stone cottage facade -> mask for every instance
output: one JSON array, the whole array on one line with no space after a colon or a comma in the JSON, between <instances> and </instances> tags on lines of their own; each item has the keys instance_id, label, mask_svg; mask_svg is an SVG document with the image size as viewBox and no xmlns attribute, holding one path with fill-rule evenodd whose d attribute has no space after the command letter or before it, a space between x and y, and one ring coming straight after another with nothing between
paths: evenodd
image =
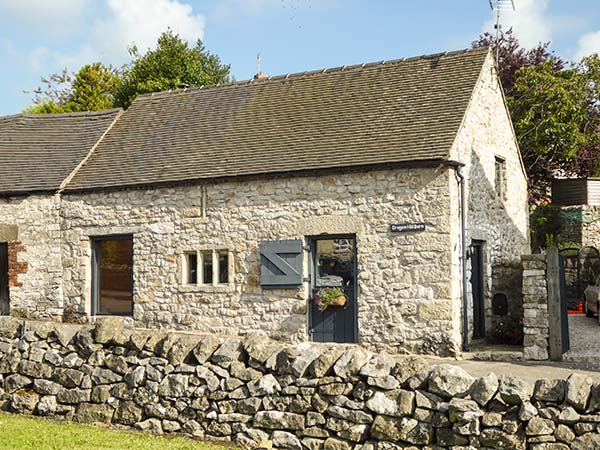
<instances>
[{"instance_id":1,"label":"stone cottage facade","mask_svg":"<svg viewBox=\"0 0 600 450\"><path fill-rule=\"evenodd\" d=\"M46 295L47 281L41 276L37 284L11 287L11 313L86 322L102 314L125 315L139 325L235 335L261 333L282 340L356 342L368 347L397 352L453 354L460 350L464 327L463 309L466 301L466 341L488 335L495 315L519 314L521 306L518 260L529 249L526 179L491 54L486 50L465 51L143 96L116 118L53 195L45 194L44 201L55 202L59 222L51 221L61 239L47 245L57 256L54 297ZM18 261L32 266L45 260L26 244ZM345 305L322 307L329 293L345 298ZM492 307L497 293L505 294L504 312ZM22 210L8 211L5 221L13 226ZM466 201L465 222L461 221L461 191ZM54 298L52 307L30 300ZM463 288L463 266L468 280Z\"/></svg>"},{"instance_id":2,"label":"stone cottage facade","mask_svg":"<svg viewBox=\"0 0 600 450\"><path fill-rule=\"evenodd\" d=\"M17 115L0 117L0 165L2 172L0 179L0 270L0 308L3 314L24 315L35 318L60 318L63 314L62 269L60 218L61 197L58 193L62 185L89 153L115 120L119 110L94 113L47 115Z\"/></svg>"}]
</instances>

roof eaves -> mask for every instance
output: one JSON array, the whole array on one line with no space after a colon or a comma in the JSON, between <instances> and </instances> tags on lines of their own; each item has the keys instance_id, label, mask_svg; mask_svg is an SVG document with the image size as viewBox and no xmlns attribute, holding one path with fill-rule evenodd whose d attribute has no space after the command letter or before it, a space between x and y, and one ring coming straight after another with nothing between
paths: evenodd
<instances>
[{"instance_id":1,"label":"roof eaves","mask_svg":"<svg viewBox=\"0 0 600 450\"><path fill-rule=\"evenodd\" d=\"M53 195L58 192L58 187L56 188L32 189L28 189L9 191L10 190L4 191L0 191L0 198L17 197L24 197L32 195L43 195L41 194Z\"/></svg>"},{"instance_id":2,"label":"roof eaves","mask_svg":"<svg viewBox=\"0 0 600 450\"><path fill-rule=\"evenodd\" d=\"M309 169L235 175L206 177L202 178L140 183L124 185L102 186L96 186L81 188L69 188L68 184L61 192L65 194L82 194L87 192L106 191L118 191L128 189L154 189L169 186L178 186L182 185L247 180L256 180L298 176L298 177L319 174L324 174L344 172L355 172L390 169L397 168L413 168L437 166L448 162L448 158L439 158L408 160L384 163L364 164L354 166L334 167L326 167L315 169Z\"/></svg>"}]
</instances>

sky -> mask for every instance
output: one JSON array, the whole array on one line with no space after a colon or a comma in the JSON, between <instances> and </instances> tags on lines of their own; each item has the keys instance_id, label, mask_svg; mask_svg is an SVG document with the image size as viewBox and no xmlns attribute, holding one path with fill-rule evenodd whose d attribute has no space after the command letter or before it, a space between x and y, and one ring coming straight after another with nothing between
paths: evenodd
<instances>
[{"instance_id":1,"label":"sky","mask_svg":"<svg viewBox=\"0 0 600 450\"><path fill-rule=\"evenodd\" d=\"M261 54L260 70L269 75L274 75L435 53L466 48L484 31L492 31L494 20L487 0L130 0L0 0L0 115L18 113L32 101L31 91L41 84L40 78L67 68L73 71L87 63L98 61L118 66L130 61L127 49L134 42L140 50L153 47L159 34L169 28L193 44L200 37L210 52L217 54L223 62L231 65L232 75L238 80L250 79L258 70L257 53ZM517 10L503 12L502 21L504 30L512 26L523 45L530 47L540 42L551 42L551 48L564 58L573 61L593 52L600 52L600 0L514 0Z\"/></svg>"}]
</instances>

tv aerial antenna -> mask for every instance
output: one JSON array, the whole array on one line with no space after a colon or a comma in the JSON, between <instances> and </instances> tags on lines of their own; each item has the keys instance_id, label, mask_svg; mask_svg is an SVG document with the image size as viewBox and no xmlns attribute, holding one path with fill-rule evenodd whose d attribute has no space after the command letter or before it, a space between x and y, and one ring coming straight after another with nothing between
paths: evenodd
<instances>
[{"instance_id":1,"label":"tv aerial antenna","mask_svg":"<svg viewBox=\"0 0 600 450\"><path fill-rule=\"evenodd\" d=\"M501 13L509 11L516 11L514 0L488 0L491 10L495 12L496 21L494 25L495 33L495 37L494 44L496 52L496 67L498 70L499 58L499 43L502 30L501 19Z\"/></svg>"}]
</instances>

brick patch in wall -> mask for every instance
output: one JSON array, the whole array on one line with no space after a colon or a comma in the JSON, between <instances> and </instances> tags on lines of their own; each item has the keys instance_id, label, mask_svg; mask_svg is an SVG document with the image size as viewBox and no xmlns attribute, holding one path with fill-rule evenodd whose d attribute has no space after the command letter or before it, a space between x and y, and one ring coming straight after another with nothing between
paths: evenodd
<instances>
[{"instance_id":1,"label":"brick patch in wall","mask_svg":"<svg viewBox=\"0 0 600 450\"><path fill-rule=\"evenodd\" d=\"M9 287L22 287L22 283L19 282L18 277L21 274L27 273L28 269L28 263L24 261L19 261L19 253L25 252L25 248L20 241L8 242L8 267L9 283Z\"/></svg>"}]
</instances>

